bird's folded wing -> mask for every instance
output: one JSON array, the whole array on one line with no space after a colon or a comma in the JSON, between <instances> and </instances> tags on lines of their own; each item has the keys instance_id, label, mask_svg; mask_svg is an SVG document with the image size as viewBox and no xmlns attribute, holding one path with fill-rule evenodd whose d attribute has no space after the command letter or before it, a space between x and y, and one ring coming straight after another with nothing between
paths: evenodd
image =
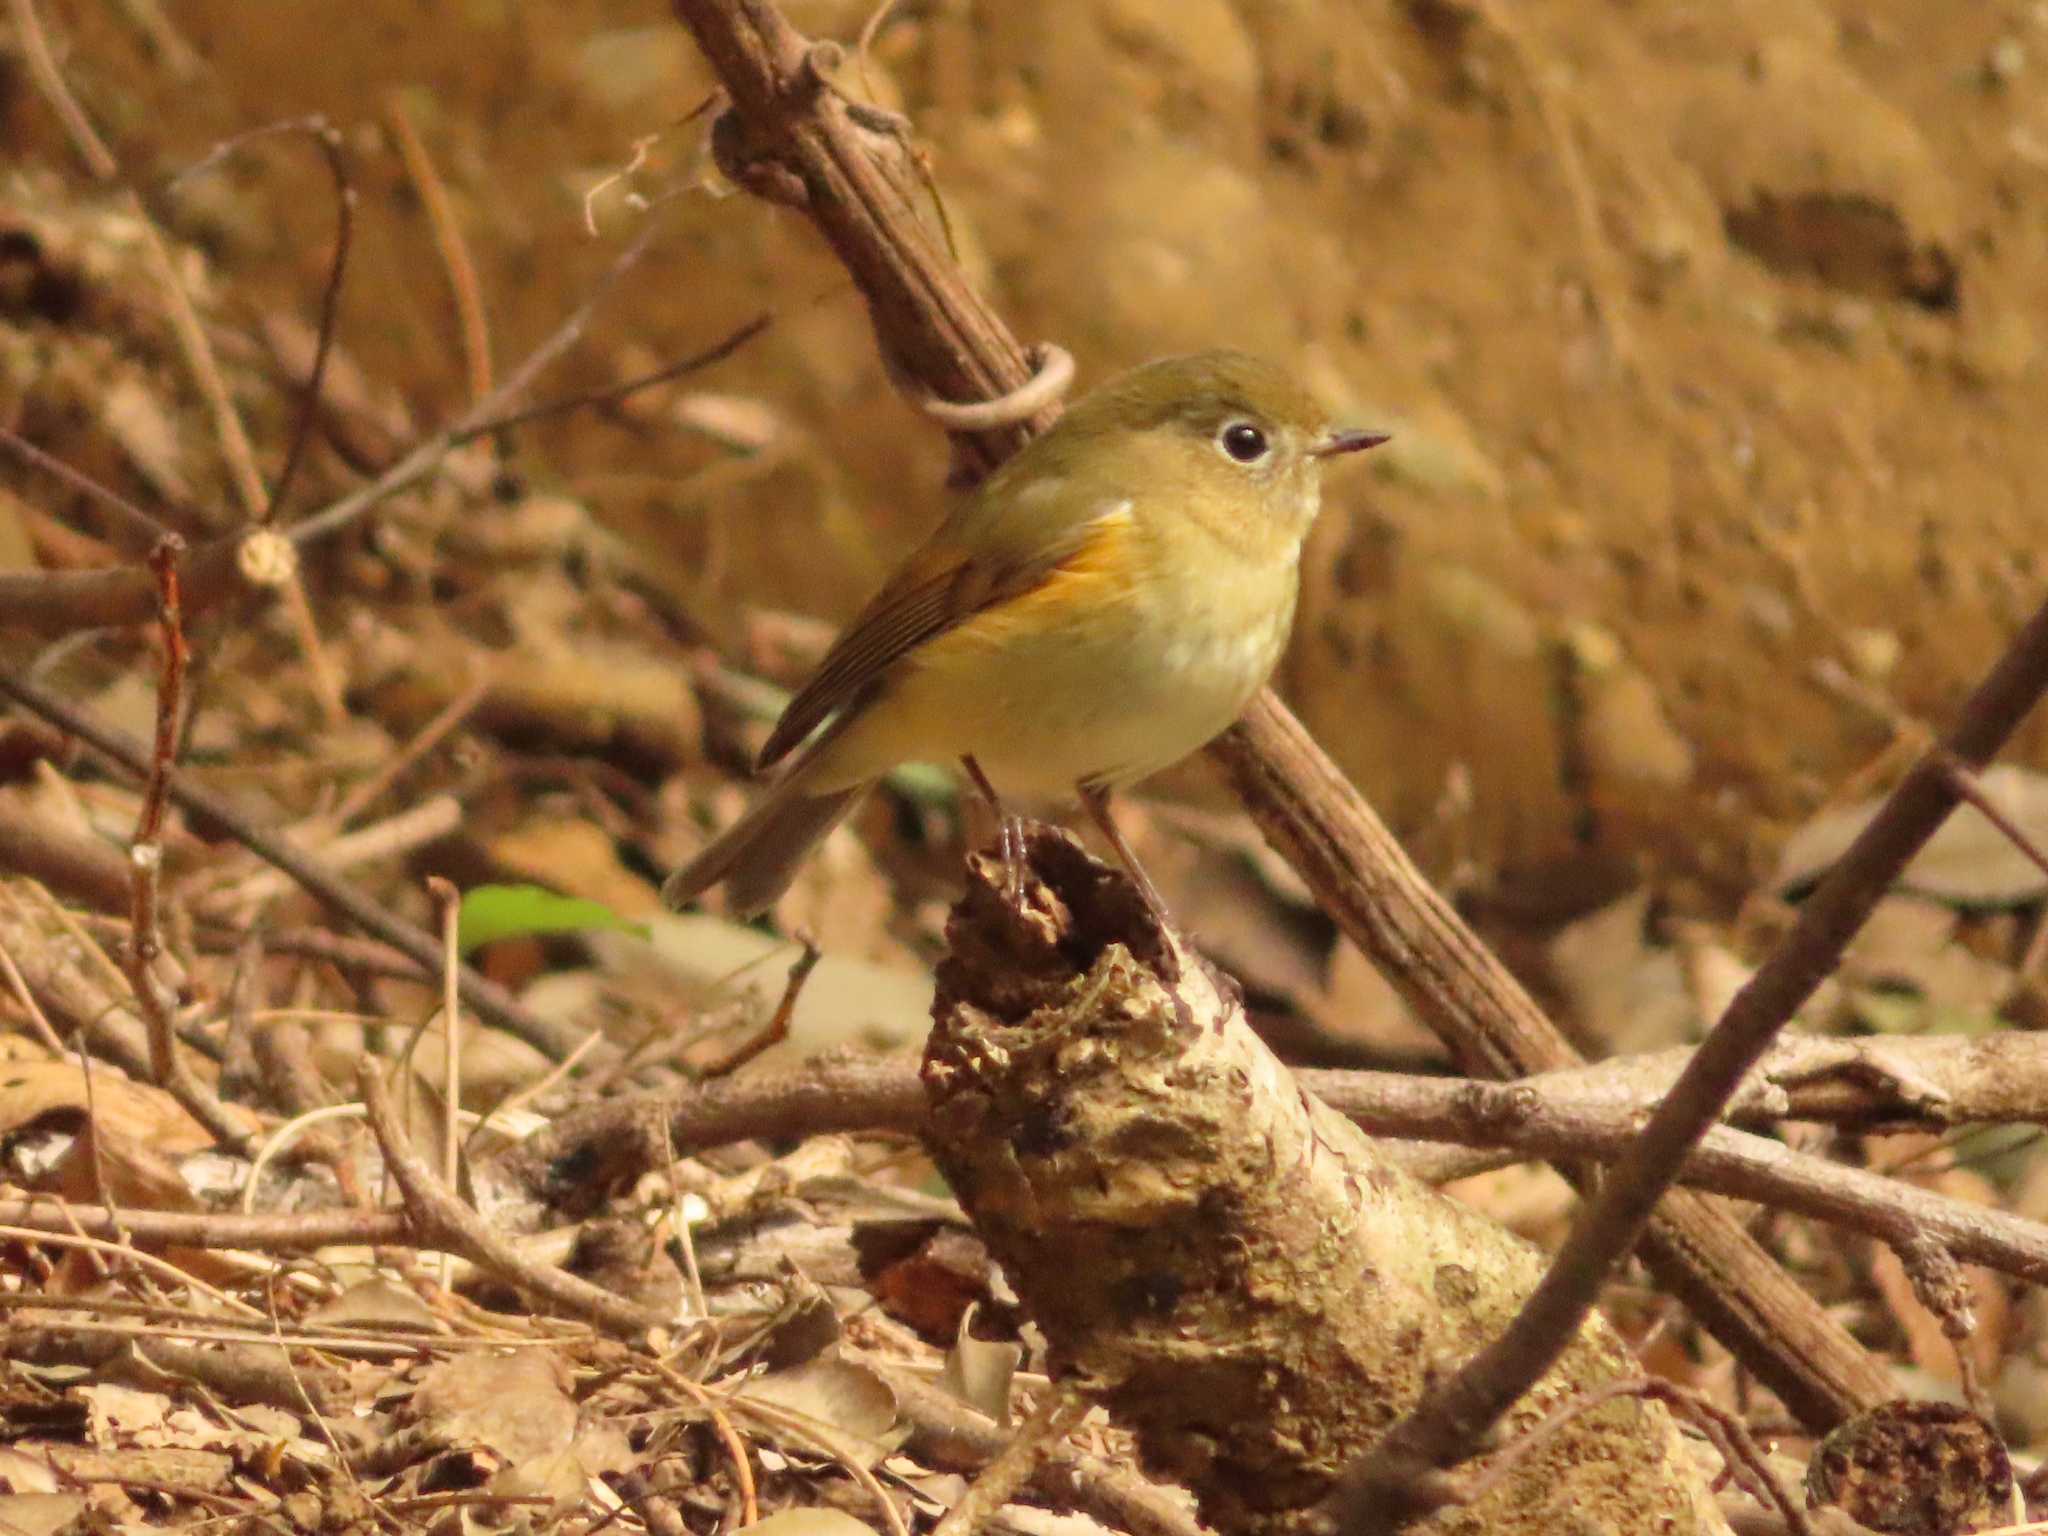
<instances>
[{"instance_id":1,"label":"bird's folded wing","mask_svg":"<svg viewBox=\"0 0 2048 1536\"><path fill-rule=\"evenodd\" d=\"M998 605L1031 593L1077 559L1085 560L1099 540L1130 527L1130 503L1121 500L1101 505L1090 517L1040 518L1028 530L1009 517L973 529L973 553L959 538L965 519L951 521L905 563L836 640L819 668L789 704L758 756L757 769L767 769L805 741L820 724L857 700L898 661L916 647Z\"/></svg>"}]
</instances>

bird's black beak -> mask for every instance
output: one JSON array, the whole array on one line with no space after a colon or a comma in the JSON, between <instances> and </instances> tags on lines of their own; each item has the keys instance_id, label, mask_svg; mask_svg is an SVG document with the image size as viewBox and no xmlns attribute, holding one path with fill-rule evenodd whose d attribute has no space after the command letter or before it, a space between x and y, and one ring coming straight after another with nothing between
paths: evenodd
<instances>
[{"instance_id":1,"label":"bird's black beak","mask_svg":"<svg viewBox=\"0 0 2048 1536\"><path fill-rule=\"evenodd\" d=\"M1390 437L1389 433L1346 429L1338 429L1308 451L1313 457L1325 458L1367 450L1384 444Z\"/></svg>"}]
</instances>

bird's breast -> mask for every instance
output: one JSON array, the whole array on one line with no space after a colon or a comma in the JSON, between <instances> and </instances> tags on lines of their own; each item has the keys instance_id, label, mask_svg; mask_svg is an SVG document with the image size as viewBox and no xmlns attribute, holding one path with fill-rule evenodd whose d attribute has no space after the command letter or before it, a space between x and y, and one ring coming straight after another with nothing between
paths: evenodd
<instances>
[{"instance_id":1,"label":"bird's breast","mask_svg":"<svg viewBox=\"0 0 2048 1536\"><path fill-rule=\"evenodd\" d=\"M1291 629L1297 586L1294 562L1224 561L1189 566L1142 557L1135 562L1082 561L1028 597L1001 605L916 648L899 666L883 694L835 754L844 764L833 777L865 777L904 761L976 756L1001 792L1028 798L1065 796L1078 781L1130 784L1186 756L1229 725L1274 669Z\"/></svg>"}]
</instances>

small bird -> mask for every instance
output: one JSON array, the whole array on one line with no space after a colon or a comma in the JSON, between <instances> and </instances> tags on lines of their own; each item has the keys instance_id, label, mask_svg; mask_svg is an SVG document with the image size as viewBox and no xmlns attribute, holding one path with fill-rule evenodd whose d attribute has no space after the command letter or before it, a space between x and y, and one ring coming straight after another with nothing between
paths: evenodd
<instances>
[{"instance_id":1,"label":"small bird","mask_svg":"<svg viewBox=\"0 0 2048 1536\"><path fill-rule=\"evenodd\" d=\"M1036 799L1076 792L1156 912L1160 899L1109 817L1106 796L1188 755L1230 725L1277 665L1295 617L1303 541L1319 510L1322 461L1383 443L1386 435L1333 428L1316 400L1280 366L1240 352L1217 350L1146 363L1092 390L980 485L901 566L837 640L768 736L756 767L782 766L762 799L665 884L663 899L676 909L723 882L731 912L752 917L778 899L811 849L882 776L905 762L959 759L997 811L1012 858L1014 832L997 791Z\"/></svg>"}]
</instances>

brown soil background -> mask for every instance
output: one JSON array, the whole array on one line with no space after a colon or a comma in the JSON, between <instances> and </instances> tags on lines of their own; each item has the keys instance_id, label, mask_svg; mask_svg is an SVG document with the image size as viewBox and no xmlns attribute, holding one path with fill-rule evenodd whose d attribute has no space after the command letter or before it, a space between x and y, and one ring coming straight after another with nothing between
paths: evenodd
<instances>
[{"instance_id":1,"label":"brown soil background","mask_svg":"<svg viewBox=\"0 0 2048 1536\"><path fill-rule=\"evenodd\" d=\"M1373 470L1334 476L1283 690L1439 876L1523 913L1563 914L1652 872L1725 894L1750 887L1778 840L1915 720L1937 723L2041 595L2048 396L2040 355L2048 263L2048 6L1918 3L1257 0L907 1L877 39L865 72L877 97L912 114L963 253L1020 333L1067 345L1088 381L1164 351L1231 342L1293 359L1354 419L1400 433ZM585 232L583 194L661 132L629 187L652 197L702 177L703 122L672 127L710 88L690 41L655 0L549 4L182 0L168 15L204 63L181 77L121 6L46 5L72 84L139 179L173 174L228 134L281 117L324 111L347 133L364 202L340 336L370 379L397 387L424 421L443 419L465 399L442 262L382 122L399 92L457 200L502 367L558 323L641 221L613 187ZM758 400L786 425L785 450L740 462L702 433L577 416L531 433L519 464L626 536L642 569L715 637L753 603L843 617L942 507L945 447L887 388L857 296L797 216L700 190L666 204L660 244L555 383L600 384L697 348L767 306L777 329L697 388ZM279 142L187 187L177 202L220 290L311 316L328 257L333 206L316 160ZM84 183L16 60L6 75L0 127L20 158L70 175L8 185L16 201ZM867 4L788 4L809 33L852 41Z\"/></svg>"}]
</instances>

